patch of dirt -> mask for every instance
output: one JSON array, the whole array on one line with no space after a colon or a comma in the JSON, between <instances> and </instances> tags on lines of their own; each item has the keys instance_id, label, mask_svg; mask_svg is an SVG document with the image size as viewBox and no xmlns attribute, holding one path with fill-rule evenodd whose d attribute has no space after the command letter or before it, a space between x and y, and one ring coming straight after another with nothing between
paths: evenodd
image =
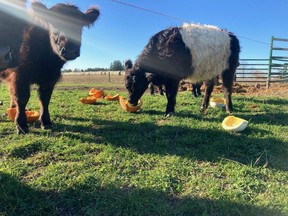
<instances>
[{"instance_id":1,"label":"patch of dirt","mask_svg":"<svg viewBox=\"0 0 288 216\"><path fill-rule=\"evenodd\" d=\"M266 84L252 83L239 83L235 82L233 86L233 94L246 95L251 95L259 96L263 95L278 96L287 96L288 98L288 83L272 83L269 88L269 89L266 88ZM182 81L179 86L179 91L192 91L192 83L188 81ZM216 94L223 93L222 86L221 84L214 87L213 94ZM201 91L204 92L205 88L204 84L201 88Z\"/></svg>"}]
</instances>

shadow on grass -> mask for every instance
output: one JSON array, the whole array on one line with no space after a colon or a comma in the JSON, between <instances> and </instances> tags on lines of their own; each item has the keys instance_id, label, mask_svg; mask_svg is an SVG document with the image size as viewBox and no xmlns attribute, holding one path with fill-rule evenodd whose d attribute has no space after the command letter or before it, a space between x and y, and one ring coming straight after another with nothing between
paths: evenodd
<instances>
[{"instance_id":1,"label":"shadow on grass","mask_svg":"<svg viewBox=\"0 0 288 216\"><path fill-rule=\"evenodd\" d=\"M255 129L248 128L241 134L229 133L222 129L203 129L181 126L158 125L151 123L144 123L122 122L94 119L93 122L94 127L84 127L80 125L74 125L56 124L53 131L62 132L64 127L68 131L67 134L61 133L61 136L68 136L71 138L80 140L81 142L96 143L106 143L118 147L122 147L131 149L141 154L152 153L163 155L176 155L193 159L215 162L225 159L232 160L247 165L257 164L259 166L270 165L267 167L288 171L288 166L287 155L288 143L282 141L274 137L267 137L267 130ZM70 119L84 122L86 118L80 119ZM252 138L250 134L257 134L257 138ZM261 138L262 134L265 138Z\"/></svg>"},{"instance_id":2,"label":"shadow on grass","mask_svg":"<svg viewBox=\"0 0 288 216\"><path fill-rule=\"evenodd\" d=\"M66 190L58 192L53 192L37 190L21 182L17 179L7 174L0 172L0 214L7 215L138 215L218 215L259 215L268 216L272 215L279 216L284 214L276 210L237 203L225 200L213 200L196 197L187 197L179 198L164 192L157 191L149 189L124 188L120 189L110 185L106 186L100 186L98 179L91 177L87 177L83 183L75 188L69 188Z\"/></svg>"}]
</instances>

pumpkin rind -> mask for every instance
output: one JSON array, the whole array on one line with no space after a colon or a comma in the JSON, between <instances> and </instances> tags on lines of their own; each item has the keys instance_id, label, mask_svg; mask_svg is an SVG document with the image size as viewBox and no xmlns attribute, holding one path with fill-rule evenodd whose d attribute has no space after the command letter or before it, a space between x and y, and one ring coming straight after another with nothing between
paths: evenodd
<instances>
[{"instance_id":1,"label":"pumpkin rind","mask_svg":"<svg viewBox=\"0 0 288 216\"><path fill-rule=\"evenodd\" d=\"M113 101L118 101L119 99L119 94L117 94L113 96L110 94L108 94L105 98L106 100Z\"/></svg>"},{"instance_id":2,"label":"pumpkin rind","mask_svg":"<svg viewBox=\"0 0 288 216\"><path fill-rule=\"evenodd\" d=\"M119 99L120 104L123 109L127 112L131 112L132 113L137 111L141 108L142 102L143 101L139 100L137 105L135 106L134 106L131 104L126 100L125 99L125 98L120 96Z\"/></svg>"},{"instance_id":3,"label":"pumpkin rind","mask_svg":"<svg viewBox=\"0 0 288 216\"><path fill-rule=\"evenodd\" d=\"M104 90L98 90L94 88L91 88L89 91L89 95L92 96L97 97L95 98L100 98L104 96Z\"/></svg>"},{"instance_id":4,"label":"pumpkin rind","mask_svg":"<svg viewBox=\"0 0 288 216\"><path fill-rule=\"evenodd\" d=\"M248 121L234 116L229 116L225 118L222 123L222 127L226 130L230 131L239 132L243 131L247 126L248 125Z\"/></svg>"},{"instance_id":5,"label":"pumpkin rind","mask_svg":"<svg viewBox=\"0 0 288 216\"><path fill-rule=\"evenodd\" d=\"M80 101L81 103L86 104L95 104L97 100L98 99L94 96L89 96L85 98L81 98Z\"/></svg>"},{"instance_id":6,"label":"pumpkin rind","mask_svg":"<svg viewBox=\"0 0 288 216\"><path fill-rule=\"evenodd\" d=\"M27 120L27 122L32 123L30 122L34 122L38 120L40 116L40 113L37 111L25 111ZM7 114L11 121L14 121L15 119L16 114L17 112L16 108L10 108L8 109L7 110Z\"/></svg>"},{"instance_id":7,"label":"pumpkin rind","mask_svg":"<svg viewBox=\"0 0 288 216\"><path fill-rule=\"evenodd\" d=\"M226 102L224 98L218 97L212 97L210 98L210 102L209 102L211 107L215 108L218 107L216 108L221 108L225 107Z\"/></svg>"}]
</instances>

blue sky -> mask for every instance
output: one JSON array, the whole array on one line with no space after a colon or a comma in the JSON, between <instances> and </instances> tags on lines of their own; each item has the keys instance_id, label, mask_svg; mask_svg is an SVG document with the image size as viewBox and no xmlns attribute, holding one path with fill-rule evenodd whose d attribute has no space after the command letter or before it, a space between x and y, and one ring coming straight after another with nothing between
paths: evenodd
<instances>
[{"instance_id":1,"label":"blue sky","mask_svg":"<svg viewBox=\"0 0 288 216\"><path fill-rule=\"evenodd\" d=\"M147 43L150 37L159 31L168 27L181 25L185 20L195 23L214 25L228 30L237 35L240 41L241 49L240 58L268 58L269 54L269 44L272 36L284 38L288 38L288 0L198 0L118 0L126 3L179 18L180 20L159 15L120 4L110 0L71 0L70 2L78 6L82 11L86 11L89 6L99 6L101 15L92 28L88 29L84 29L82 39L81 56L77 59L66 64L65 68L72 68L85 69L89 67L109 67L111 62L115 60L123 61L129 58L134 61ZM50 0L42 0L41 2L50 7L57 3L68 1Z\"/></svg>"}]
</instances>

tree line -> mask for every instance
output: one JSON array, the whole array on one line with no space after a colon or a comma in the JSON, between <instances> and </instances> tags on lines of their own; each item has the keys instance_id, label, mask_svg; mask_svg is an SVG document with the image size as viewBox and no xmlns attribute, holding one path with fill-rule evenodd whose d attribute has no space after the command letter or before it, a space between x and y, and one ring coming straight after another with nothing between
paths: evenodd
<instances>
[{"instance_id":1,"label":"tree line","mask_svg":"<svg viewBox=\"0 0 288 216\"><path fill-rule=\"evenodd\" d=\"M124 64L119 60L114 60L110 65L110 67L108 68L95 67L95 68L79 69L78 68L72 69L64 69L61 71L66 72L86 72L95 71L93 72L102 71L123 71L124 69Z\"/></svg>"}]
</instances>

